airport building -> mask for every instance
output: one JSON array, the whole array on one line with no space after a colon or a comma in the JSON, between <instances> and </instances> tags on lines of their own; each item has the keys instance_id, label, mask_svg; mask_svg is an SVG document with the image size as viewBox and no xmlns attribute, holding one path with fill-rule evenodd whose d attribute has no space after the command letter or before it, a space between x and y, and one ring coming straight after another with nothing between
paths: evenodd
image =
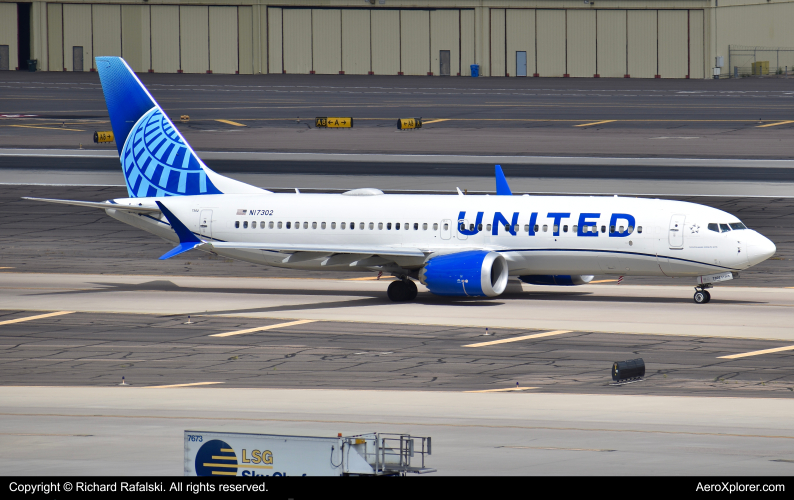
<instances>
[{"instance_id":1,"label":"airport building","mask_svg":"<svg viewBox=\"0 0 794 500\"><path fill-rule=\"evenodd\" d=\"M124 0L17 3L0 0L0 69L27 69L27 60L35 60L38 71L94 71L95 56L123 56L136 72L176 73L441 75L470 76L475 63L480 75L508 77L711 78L719 65L723 77L733 74L734 65L749 73L749 62L768 61L770 72L794 64L794 34L794 0L276 0L161 0Z\"/></svg>"}]
</instances>

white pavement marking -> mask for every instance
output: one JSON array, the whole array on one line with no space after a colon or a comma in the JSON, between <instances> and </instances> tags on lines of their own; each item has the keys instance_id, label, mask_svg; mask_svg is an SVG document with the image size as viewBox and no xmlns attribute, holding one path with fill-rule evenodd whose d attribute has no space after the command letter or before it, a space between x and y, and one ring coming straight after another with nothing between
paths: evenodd
<instances>
[{"instance_id":1,"label":"white pavement marking","mask_svg":"<svg viewBox=\"0 0 794 500\"><path fill-rule=\"evenodd\" d=\"M783 347L761 350L755 351L725 356L721 356L717 359L737 359L745 357L782 352L794 350L794 346L787 346Z\"/></svg>"},{"instance_id":2,"label":"white pavement marking","mask_svg":"<svg viewBox=\"0 0 794 500\"><path fill-rule=\"evenodd\" d=\"M528 390L537 389L537 387L510 387L512 388L492 389L486 390L482 390L462 391L468 393L483 393L506 392L524 391Z\"/></svg>"},{"instance_id":3,"label":"white pavement marking","mask_svg":"<svg viewBox=\"0 0 794 500\"><path fill-rule=\"evenodd\" d=\"M524 340L540 338L559 335L572 332L569 330L561 330L557 331L554 331L542 333L509 338L492 341L478 343L465 345L462 347L480 347L493 345L514 342Z\"/></svg>"},{"instance_id":4,"label":"white pavement marking","mask_svg":"<svg viewBox=\"0 0 794 500\"><path fill-rule=\"evenodd\" d=\"M210 335L208 336L212 337L225 337L245 334L268 330L304 324L315 322L318 320L299 320L290 322L282 323L260 327L253 328L242 330Z\"/></svg>"},{"instance_id":5,"label":"white pavement marking","mask_svg":"<svg viewBox=\"0 0 794 500\"><path fill-rule=\"evenodd\" d=\"M213 385L218 384L222 384L225 382L198 382L196 383L174 384L170 385L150 386L142 387L145 389L153 389L174 388L200 386Z\"/></svg>"},{"instance_id":6,"label":"white pavement marking","mask_svg":"<svg viewBox=\"0 0 794 500\"><path fill-rule=\"evenodd\" d=\"M0 326L4 325L17 323L46 318L59 316L74 313L74 311L60 311L56 312L26 317L22 318L18 318L13 320L0 321Z\"/></svg>"}]
</instances>

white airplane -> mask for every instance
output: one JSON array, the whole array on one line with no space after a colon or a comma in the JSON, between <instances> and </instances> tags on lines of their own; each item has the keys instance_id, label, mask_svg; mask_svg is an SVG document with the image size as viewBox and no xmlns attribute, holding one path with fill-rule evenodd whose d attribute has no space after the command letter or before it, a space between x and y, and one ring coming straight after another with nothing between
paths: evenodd
<instances>
[{"instance_id":1,"label":"white airplane","mask_svg":"<svg viewBox=\"0 0 794 500\"><path fill-rule=\"evenodd\" d=\"M411 301L417 296L416 279L434 294L447 296L494 297L504 292L511 277L535 285L580 285L590 282L594 275L690 277L695 282L694 302L709 303L712 284L737 277L739 272L770 258L777 249L773 243L729 213L693 203L643 198L564 196L513 196L500 167L496 166L496 195L426 195L388 195L375 188L356 189L340 194L273 193L217 174L205 165L123 59L117 57L98 57L96 61L130 198L93 202L28 198L43 201L104 209L109 216L178 244L160 258L165 259L196 249L251 263L298 269L379 272L397 277L388 287L388 297L394 301Z\"/></svg>"}]
</instances>

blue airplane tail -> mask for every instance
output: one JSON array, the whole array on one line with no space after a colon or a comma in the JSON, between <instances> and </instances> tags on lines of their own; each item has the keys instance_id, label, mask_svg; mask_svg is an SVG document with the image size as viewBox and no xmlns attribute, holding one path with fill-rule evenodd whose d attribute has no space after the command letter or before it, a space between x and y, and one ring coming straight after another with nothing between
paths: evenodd
<instances>
[{"instance_id":1,"label":"blue airplane tail","mask_svg":"<svg viewBox=\"0 0 794 500\"><path fill-rule=\"evenodd\" d=\"M96 63L128 190L129 197L155 197L212 194L222 194L207 175L206 167L124 60L119 57L96 57Z\"/></svg>"}]
</instances>

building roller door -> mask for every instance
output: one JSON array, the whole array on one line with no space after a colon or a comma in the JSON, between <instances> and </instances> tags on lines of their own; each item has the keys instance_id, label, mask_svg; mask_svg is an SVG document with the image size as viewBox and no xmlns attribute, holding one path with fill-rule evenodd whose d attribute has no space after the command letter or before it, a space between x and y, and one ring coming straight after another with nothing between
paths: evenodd
<instances>
[{"instance_id":1,"label":"building roller door","mask_svg":"<svg viewBox=\"0 0 794 500\"><path fill-rule=\"evenodd\" d=\"M689 74L688 63L688 11L660 10L658 14L658 74L663 78L684 78Z\"/></svg>"},{"instance_id":2,"label":"building roller door","mask_svg":"<svg viewBox=\"0 0 794 500\"><path fill-rule=\"evenodd\" d=\"M317 74L338 74L342 69L342 28L341 11L337 9L312 9L312 49L313 71Z\"/></svg>"},{"instance_id":3,"label":"building roller door","mask_svg":"<svg viewBox=\"0 0 794 500\"><path fill-rule=\"evenodd\" d=\"M342 61L342 70L346 74L366 74L371 70L370 33L371 19L369 10L346 10L341 11Z\"/></svg>"},{"instance_id":4,"label":"building roller door","mask_svg":"<svg viewBox=\"0 0 794 500\"><path fill-rule=\"evenodd\" d=\"M9 70L15 70L19 65L18 61L17 8L17 3L0 3L0 47L3 47L1 56L3 59L0 63L0 67Z\"/></svg>"},{"instance_id":5,"label":"building roller door","mask_svg":"<svg viewBox=\"0 0 794 500\"><path fill-rule=\"evenodd\" d=\"M267 8L267 17L268 55L268 72L281 74L283 70L283 63L282 59L283 49L283 27L282 23L283 17L283 12L281 8Z\"/></svg>"},{"instance_id":6,"label":"building roller door","mask_svg":"<svg viewBox=\"0 0 794 500\"><path fill-rule=\"evenodd\" d=\"M490 76L506 76L506 34L505 30L506 26L505 13L505 9L490 9L490 70Z\"/></svg>"},{"instance_id":7,"label":"building roller door","mask_svg":"<svg viewBox=\"0 0 794 500\"><path fill-rule=\"evenodd\" d=\"M67 71L75 71L74 64L75 60L82 61L82 67L81 71L89 71L92 67L93 56L92 55L92 24L91 5L75 4L63 4L64 50L66 55L65 60L65 67ZM78 59L74 57L74 47L81 47L82 58Z\"/></svg>"},{"instance_id":8,"label":"building roller door","mask_svg":"<svg viewBox=\"0 0 794 500\"><path fill-rule=\"evenodd\" d=\"M475 21L474 10L460 10L460 21L461 31L460 35L461 59L461 76L471 76L470 66L475 63L475 42L474 38L475 28Z\"/></svg>"},{"instance_id":9,"label":"building roller door","mask_svg":"<svg viewBox=\"0 0 794 500\"><path fill-rule=\"evenodd\" d=\"M623 10L612 11L608 10L600 10L596 12L597 30L597 73L602 77L609 77L613 78L624 77L627 73L627 55L626 51L627 37L627 12Z\"/></svg>"},{"instance_id":10,"label":"building roller door","mask_svg":"<svg viewBox=\"0 0 794 500\"><path fill-rule=\"evenodd\" d=\"M567 14L567 73L572 77L592 77L597 73L596 60L596 10L569 10Z\"/></svg>"},{"instance_id":11,"label":"building roller door","mask_svg":"<svg viewBox=\"0 0 794 500\"><path fill-rule=\"evenodd\" d=\"M535 9L507 9L506 24L507 73L512 76L532 76L536 71L535 56ZM525 74L521 74L517 65L518 60L525 64Z\"/></svg>"},{"instance_id":12,"label":"building roller door","mask_svg":"<svg viewBox=\"0 0 794 500\"><path fill-rule=\"evenodd\" d=\"M377 35L371 37L372 63L372 71L377 75L395 75L401 71L400 67L400 12L395 10L388 11L371 11L371 32Z\"/></svg>"},{"instance_id":13,"label":"building roller door","mask_svg":"<svg viewBox=\"0 0 794 500\"><path fill-rule=\"evenodd\" d=\"M48 71L61 71L64 69L63 52L63 37L62 4L53 4L51 3L47 5L47 25L48 33L47 37L48 45ZM0 10L5 5L10 4L0 4ZM4 29L0 29L0 33L4 33ZM0 20L4 17L0 14ZM0 43L4 43L1 38Z\"/></svg>"},{"instance_id":14,"label":"building roller door","mask_svg":"<svg viewBox=\"0 0 794 500\"><path fill-rule=\"evenodd\" d=\"M180 14L178 6L162 6L152 5L151 10L151 59L152 69L156 72L175 73L180 70L180 32L177 28L180 24Z\"/></svg>"},{"instance_id":15,"label":"building roller door","mask_svg":"<svg viewBox=\"0 0 794 500\"><path fill-rule=\"evenodd\" d=\"M208 68L214 73L234 74L238 72L238 34L237 7L227 7L209 6L209 31L208 35L209 43L209 55Z\"/></svg>"},{"instance_id":16,"label":"building roller door","mask_svg":"<svg viewBox=\"0 0 794 500\"><path fill-rule=\"evenodd\" d=\"M283 9L283 63L284 71L289 74L309 74L312 70L312 11L308 9Z\"/></svg>"},{"instance_id":17,"label":"building roller door","mask_svg":"<svg viewBox=\"0 0 794 500\"><path fill-rule=\"evenodd\" d=\"M657 11L639 11L629 10L627 16L627 73L633 78L654 78L657 73Z\"/></svg>"},{"instance_id":18,"label":"building roller door","mask_svg":"<svg viewBox=\"0 0 794 500\"><path fill-rule=\"evenodd\" d=\"M210 69L209 62L209 12L208 7L202 6L179 6L180 23L181 69L183 73L205 73Z\"/></svg>"},{"instance_id":19,"label":"building roller door","mask_svg":"<svg viewBox=\"0 0 794 500\"><path fill-rule=\"evenodd\" d=\"M542 77L562 77L566 72L566 12L562 10L537 10L537 73Z\"/></svg>"},{"instance_id":20,"label":"building roller door","mask_svg":"<svg viewBox=\"0 0 794 500\"><path fill-rule=\"evenodd\" d=\"M688 13L689 35L689 72L690 78L696 78L700 79L705 78L704 34L704 11L700 10L690 10Z\"/></svg>"},{"instance_id":21,"label":"building roller door","mask_svg":"<svg viewBox=\"0 0 794 500\"><path fill-rule=\"evenodd\" d=\"M401 71L406 75L426 75L431 71L430 66L430 20L429 11L420 11L404 10L400 12L401 18L400 24L401 34Z\"/></svg>"},{"instance_id":22,"label":"building roller door","mask_svg":"<svg viewBox=\"0 0 794 500\"><path fill-rule=\"evenodd\" d=\"M238 34L238 48L239 52L238 59L238 70L240 74L254 74L254 54L253 27L254 14L252 6L241 6L237 8Z\"/></svg>"},{"instance_id":23,"label":"building roller door","mask_svg":"<svg viewBox=\"0 0 794 500\"><path fill-rule=\"evenodd\" d=\"M430 71L435 75L442 75L442 50L449 57L446 75L457 75L460 71L460 57L459 53L460 37L459 31L460 17L460 10L435 10L430 12L430 37L431 47L430 51L431 63Z\"/></svg>"},{"instance_id":24,"label":"building roller door","mask_svg":"<svg viewBox=\"0 0 794 500\"><path fill-rule=\"evenodd\" d=\"M121 5L121 13L122 55L135 72L145 72L152 68L150 58L151 51L150 46L150 7L142 5Z\"/></svg>"}]
</instances>

